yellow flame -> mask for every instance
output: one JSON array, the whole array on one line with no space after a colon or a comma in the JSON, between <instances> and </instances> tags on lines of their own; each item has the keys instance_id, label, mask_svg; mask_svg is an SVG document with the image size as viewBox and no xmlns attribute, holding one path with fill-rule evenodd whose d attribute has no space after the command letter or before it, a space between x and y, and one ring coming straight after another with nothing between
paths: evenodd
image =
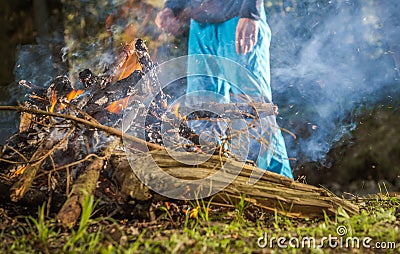
<instances>
[{"instance_id":1,"label":"yellow flame","mask_svg":"<svg viewBox=\"0 0 400 254\"><path fill-rule=\"evenodd\" d=\"M57 96L55 91L52 91L51 102L51 106L49 110L49 112L53 113L51 112L53 112L57 102Z\"/></svg>"},{"instance_id":2,"label":"yellow flame","mask_svg":"<svg viewBox=\"0 0 400 254\"><path fill-rule=\"evenodd\" d=\"M187 117L186 115L182 116L179 112L180 104L179 101L176 106L174 108L174 113L175 117L180 118L178 119L183 119L183 121L187 122Z\"/></svg>"},{"instance_id":3,"label":"yellow flame","mask_svg":"<svg viewBox=\"0 0 400 254\"><path fill-rule=\"evenodd\" d=\"M111 113L118 114L122 112L127 107L129 100L130 96L129 96L119 100L115 101L110 104L105 109Z\"/></svg>"},{"instance_id":4,"label":"yellow flame","mask_svg":"<svg viewBox=\"0 0 400 254\"><path fill-rule=\"evenodd\" d=\"M181 117L179 113L179 111L180 103L178 102L174 109L174 111L175 117L180 118Z\"/></svg>"}]
</instances>

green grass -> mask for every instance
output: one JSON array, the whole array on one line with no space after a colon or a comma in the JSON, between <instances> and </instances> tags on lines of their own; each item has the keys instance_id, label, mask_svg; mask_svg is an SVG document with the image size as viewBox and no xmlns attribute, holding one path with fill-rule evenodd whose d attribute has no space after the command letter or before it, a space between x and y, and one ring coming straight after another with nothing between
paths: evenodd
<instances>
[{"instance_id":1,"label":"green grass","mask_svg":"<svg viewBox=\"0 0 400 254\"><path fill-rule=\"evenodd\" d=\"M245 202L245 197L234 204L234 208L214 208L210 201L196 200L184 205L163 205L158 210L158 218L157 223L143 223L123 221L118 221L108 218L92 216L96 204L92 196L84 202L82 215L79 224L73 228L63 228L51 218L45 218L45 204L38 209L37 216L24 218L7 218L8 225L3 225L1 234L0 253L167 253L328 253L377 253L400 253L400 203L398 199L385 195L377 195L370 198L357 201L361 208L360 214L351 217L343 210L339 210L338 215L332 218L327 217L320 219L291 219L278 214L268 214L254 209ZM378 243L397 243L396 248L381 250L363 247L361 242L365 239L371 247ZM286 240L287 248L279 248L278 243L279 238ZM347 231L341 238L337 231L339 226ZM300 247L303 240L305 248L294 248L298 238ZM356 239L360 239L360 247L350 245ZM324 244L324 248L313 248L314 242L316 246ZM335 248L329 247L329 243L339 245ZM328 243L329 236L337 240ZM345 248L348 239L350 248ZM258 243L266 246L260 249ZM1 222L5 221L1 215ZM339 246L341 240L343 248ZM292 246L288 245L290 239Z\"/></svg>"}]
</instances>

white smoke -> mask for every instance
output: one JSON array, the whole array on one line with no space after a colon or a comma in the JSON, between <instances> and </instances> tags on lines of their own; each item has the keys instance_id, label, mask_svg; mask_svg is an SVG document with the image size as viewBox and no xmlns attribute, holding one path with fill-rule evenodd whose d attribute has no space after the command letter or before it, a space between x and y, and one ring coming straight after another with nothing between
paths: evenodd
<instances>
[{"instance_id":1,"label":"white smoke","mask_svg":"<svg viewBox=\"0 0 400 254\"><path fill-rule=\"evenodd\" d=\"M386 41L386 36L383 31L382 18L386 18L386 22L390 24L394 22L387 19L395 9L388 8L382 13L378 13L376 7L377 1L358 1L331 1L322 5L318 5L311 0L298 6L297 12L284 16L277 14L269 16L270 25L273 32L273 38L271 51L272 61L272 85L274 102L281 106L281 113L280 125L292 131L298 136L297 141L287 137L289 156L296 157L299 164L306 162L315 161L323 162L332 145L356 126L355 115L363 107L372 107L379 101L390 95L387 91L398 92L398 77L394 60ZM400 34L400 27L393 24L392 28Z\"/></svg>"}]
</instances>

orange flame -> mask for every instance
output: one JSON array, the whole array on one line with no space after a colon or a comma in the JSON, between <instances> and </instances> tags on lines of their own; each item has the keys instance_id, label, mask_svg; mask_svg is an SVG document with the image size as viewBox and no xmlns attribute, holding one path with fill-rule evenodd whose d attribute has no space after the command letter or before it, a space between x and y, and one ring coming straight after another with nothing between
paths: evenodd
<instances>
[{"instance_id":1,"label":"orange flame","mask_svg":"<svg viewBox=\"0 0 400 254\"><path fill-rule=\"evenodd\" d=\"M80 95L85 91L83 90L75 90L73 89L67 96L67 100L70 101L74 99Z\"/></svg>"},{"instance_id":2,"label":"orange flame","mask_svg":"<svg viewBox=\"0 0 400 254\"><path fill-rule=\"evenodd\" d=\"M26 169L26 166L22 166L18 168L10 177L10 179L12 179L18 176L19 175L23 174Z\"/></svg>"},{"instance_id":3,"label":"orange flame","mask_svg":"<svg viewBox=\"0 0 400 254\"><path fill-rule=\"evenodd\" d=\"M123 66L121 67L122 71L118 78L119 81L128 77L136 70L141 70L141 66L136 56L134 54L133 56L129 56Z\"/></svg>"},{"instance_id":4,"label":"orange flame","mask_svg":"<svg viewBox=\"0 0 400 254\"><path fill-rule=\"evenodd\" d=\"M69 102L74 99L80 95L85 91L83 90L78 90L72 89L74 90L70 90L72 91L68 93L66 97L68 102ZM65 109L67 105L63 103L61 103L60 108L61 110Z\"/></svg>"},{"instance_id":5,"label":"orange flame","mask_svg":"<svg viewBox=\"0 0 400 254\"><path fill-rule=\"evenodd\" d=\"M118 114L122 112L128 105L128 101L129 103L130 96L129 96L119 100L115 101L110 104L105 109L111 113Z\"/></svg>"}]
</instances>

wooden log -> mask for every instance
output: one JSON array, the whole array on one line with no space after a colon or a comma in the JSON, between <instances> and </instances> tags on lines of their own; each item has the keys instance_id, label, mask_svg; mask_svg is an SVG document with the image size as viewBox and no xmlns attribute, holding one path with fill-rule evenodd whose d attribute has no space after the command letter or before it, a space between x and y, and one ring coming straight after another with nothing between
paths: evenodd
<instances>
[{"instance_id":1,"label":"wooden log","mask_svg":"<svg viewBox=\"0 0 400 254\"><path fill-rule=\"evenodd\" d=\"M68 197L66 201L58 213L56 218L62 225L67 226L74 226L82 212L82 206L84 201L86 197L90 196L96 188L97 182L99 178L101 169L102 169L105 161L109 159L113 151L119 142L118 137L110 143L104 152L104 156L102 158L96 157L90 164L84 173L78 177L78 178L73 184L72 188Z\"/></svg>"},{"instance_id":2,"label":"wooden log","mask_svg":"<svg viewBox=\"0 0 400 254\"><path fill-rule=\"evenodd\" d=\"M113 166L112 178L117 184L120 190L120 194L126 199L130 198L131 199L141 201L147 201L153 197L151 192L136 176L130 167L128 162L125 157L118 157L118 161L115 166Z\"/></svg>"},{"instance_id":3,"label":"wooden log","mask_svg":"<svg viewBox=\"0 0 400 254\"><path fill-rule=\"evenodd\" d=\"M346 200L338 197L331 193L325 189L297 182L278 174L263 170L249 164L244 164L219 155L213 155L205 162L195 166L187 165L180 162L179 156L188 157L188 153L177 152L173 155L177 160L172 158L166 150L153 151L148 155L136 158L133 168L134 172L139 175L141 179L147 179L148 183L157 184L160 190L174 190L181 182L165 181L165 178L161 178L161 174L156 173L155 167L159 167L166 173L179 179L190 180L194 180L205 179L206 177L213 176L211 181L204 181L204 185L199 189L212 191L222 186L226 186L223 191L216 194L213 200L214 202L228 204L235 200L240 200L242 194L246 196L245 200L254 207L261 209L267 212L274 212L276 211L289 217L302 218L306 218L323 217L325 213L329 216L335 216L340 206L350 215L359 213L359 207ZM261 178L254 185L249 183L249 181L254 173ZM222 165L224 168L224 173L220 175L213 175L222 169ZM157 164L150 163L151 158L150 155ZM189 183L187 187L189 189L193 187Z\"/></svg>"}]
</instances>

